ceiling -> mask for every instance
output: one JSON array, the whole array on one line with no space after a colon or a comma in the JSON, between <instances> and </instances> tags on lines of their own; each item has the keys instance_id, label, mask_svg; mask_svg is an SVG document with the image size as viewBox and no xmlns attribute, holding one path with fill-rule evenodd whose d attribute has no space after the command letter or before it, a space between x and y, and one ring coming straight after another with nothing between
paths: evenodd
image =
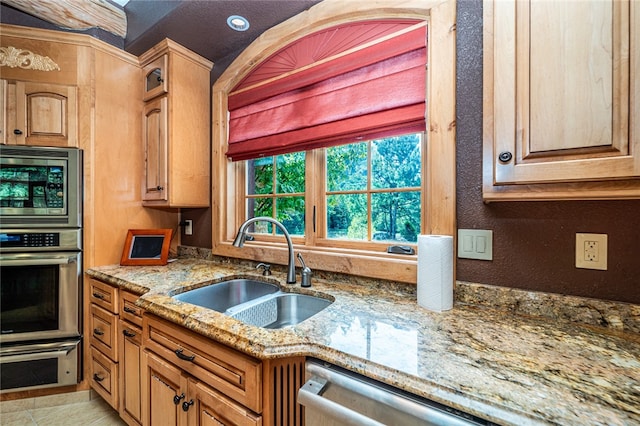
<instances>
[{"instance_id":1,"label":"ceiling","mask_svg":"<svg viewBox=\"0 0 640 426\"><path fill-rule=\"evenodd\" d=\"M254 40L266 30L309 8L322 0L169 0L130 0L123 6L128 24L125 39L109 34L104 39L135 55L140 55L166 37L171 39L214 62L212 81L216 80L234 59ZM13 24L46 28L52 28L45 11L32 12L38 19L20 10L12 8L8 0L2 6L0 21ZM227 18L232 15L244 16L250 23L249 29L242 32L235 31L227 25ZM73 0L93 3L97 0ZM38 0L55 2L60 0ZM123 7L114 3L115 7Z\"/></svg>"}]
</instances>

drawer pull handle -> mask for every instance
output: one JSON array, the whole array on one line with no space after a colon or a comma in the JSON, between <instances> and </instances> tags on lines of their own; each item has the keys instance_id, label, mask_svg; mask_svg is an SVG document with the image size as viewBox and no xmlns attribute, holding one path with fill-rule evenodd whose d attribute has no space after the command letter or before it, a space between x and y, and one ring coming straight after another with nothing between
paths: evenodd
<instances>
[{"instance_id":1,"label":"drawer pull handle","mask_svg":"<svg viewBox=\"0 0 640 426\"><path fill-rule=\"evenodd\" d=\"M104 335L104 332L96 328L96 329L93 330L94 335L100 336Z\"/></svg>"},{"instance_id":2,"label":"drawer pull handle","mask_svg":"<svg viewBox=\"0 0 640 426\"><path fill-rule=\"evenodd\" d=\"M185 394L183 393L180 395L176 395L173 397L173 401L175 405L177 405L179 404L181 400L185 398Z\"/></svg>"},{"instance_id":3,"label":"drawer pull handle","mask_svg":"<svg viewBox=\"0 0 640 426\"><path fill-rule=\"evenodd\" d=\"M91 294L94 295L92 296L98 299L103 300L105 299L105 296L104 295L100 293L95 292Z\"/></svg>"},{"instance_id":4,"label":"drawer pull handle","mask_svg":"<svg viewBox=\"0 0 640 426\"><path fill-rule=\"evenodd\" d=\"M137 314L137 311L134 309L127 306L126 305L123 309L125 312L133 314Z\"/></svg>"},{"instance_id":5,"label":"drawer pull handle","mask_svg":"<svg viewBox=\"0 0 640 426\"><path fill-rule=\"evenodd\" d=\"M178 349L174 351L176 355L179 359L192 362L195 358L195 355L188 356L183 354L183 349Z\"/></svg>"},{"instance_id":6,"label":"drawer pull handle","mask_svg":"<svg viewBox=\"0 0 640 426\"><path fill-rule=\"evenodd\" d=\"M182 403L182 407L183 411L187 412L189 410L190 406L194 404L194 401L192 400L188 401L190 402L186 402L186 401Z\"/></svg>"},{"instance_id":7,"label":"drawer pull handle","mask_svg":"<svg viewBox=\"0 0 640 426\"><path fill-rule=\"evenodd\" d=\"M95 381L100 382L104 380L104 377L100 377L97 373L94 373L93 378Z\"/></svg>"},{"instance_id":8,"label":"drawer pull handle","mask_svg":"<svg viewBox=\"0 0 640 426\"><path fill-rule=\"evenodd\" d=\"M126 338L127 337L131 338L136 336L136 333L130 331L126 329L123 330L123 334Z\"/></svg>"}]
</instances>

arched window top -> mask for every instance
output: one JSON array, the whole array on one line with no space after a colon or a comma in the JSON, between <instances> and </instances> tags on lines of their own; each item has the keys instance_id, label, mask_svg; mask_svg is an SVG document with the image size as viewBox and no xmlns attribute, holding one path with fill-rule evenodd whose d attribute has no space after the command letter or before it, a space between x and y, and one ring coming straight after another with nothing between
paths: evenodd
<instances>
[{"instance_id":1,"label":"arched window top","mask_svg":"<svg viewBox=\"0 0 640 426\"><path fill-rule=\"evenodd\" d=\"M287 45L271 56L263 61L241 80L231 92L241 91L257 84L338 56L349 51L371 43L381 42L387 38L400 35L408 29L424 21L413 19L377 19L342 24L310 34Z\"/></svg>"},{"instance_id":2,"label":"arched window top","mask_svg":"<svg viewBox=\"0 0 640 426\"><path fill-rule=\"evenodd\" d=\"M365 138L374 138L423 131L425 127L425 109L426 87L425 68L427 59L426 22L417 20L377 20L353 22L318 31L289 44L266 59L251 72L228 97L228 109L230 113L228 157L239 160L335 145Z\"/></svg>"}]
</instances>

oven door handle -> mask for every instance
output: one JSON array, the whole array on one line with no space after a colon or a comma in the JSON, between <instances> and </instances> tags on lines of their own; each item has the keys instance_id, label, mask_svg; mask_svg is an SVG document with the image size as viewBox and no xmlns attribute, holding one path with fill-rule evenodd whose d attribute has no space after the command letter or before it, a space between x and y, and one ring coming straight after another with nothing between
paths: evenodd
<instances>
[{"instance_id":1,"label":"oven door handle","mask_svg":"<svg viewBox=\"0 0 640 426\"><path fill-rule=\"evenodd\" d=\"M21 258L2 257L2 264L5 266L29 266L52 265L62 265L73 264L77 262L77 258L74 256L66 256L68 255L57 257L45 256L39 257L41 256L30 255L30 258L19 257Z\"/></svg>"},{"instance_id":2,"label":"oven door handle","mask_svg":"<svg viewBox=\"0 0 640 426\"><path fill-rule=\"evenodd\" d=\"M78 342L71 343L52 346L51 344L35 345L31 345L10 351L2 351L2 363L9 362L18 362L31 360L35 359L55 357L67 355L78 346Z\"/></svg>"}]
</instances>

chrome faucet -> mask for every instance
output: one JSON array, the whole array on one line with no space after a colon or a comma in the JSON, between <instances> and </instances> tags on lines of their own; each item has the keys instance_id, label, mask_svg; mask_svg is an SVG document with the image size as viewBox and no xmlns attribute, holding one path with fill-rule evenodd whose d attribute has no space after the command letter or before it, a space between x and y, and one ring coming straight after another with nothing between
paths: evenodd
<instances>
[{"instance_id":1,"label":"chrome faucet","mask_svg":"<svg viewBox=\"0 0 640 426\"><path fill-rule=\"evenodd\" d=\"M233 246L240 248L242 248L247 237L247 230L250 225L256 222L261 221L269 222L280 228L284 235L287 242L289 254L287 278L286 283L289 284L296 284L295 259L293 245L290 235L284 225L275 219L268 217L255 217L247 220L239 227L237 234L233 242Z\"/></svg>"}]
</instances>

